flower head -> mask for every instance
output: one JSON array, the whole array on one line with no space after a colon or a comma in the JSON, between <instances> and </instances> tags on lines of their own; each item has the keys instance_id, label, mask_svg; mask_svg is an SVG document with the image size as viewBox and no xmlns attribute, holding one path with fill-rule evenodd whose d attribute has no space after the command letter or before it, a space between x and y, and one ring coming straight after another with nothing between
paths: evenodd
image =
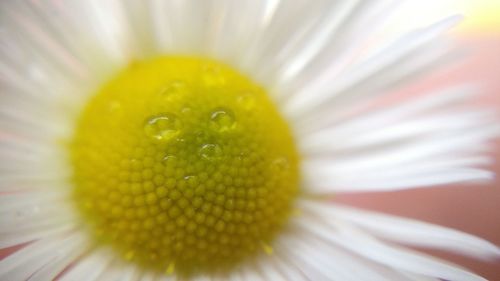
<instances>
[{"instance_id":1,"label":"flower head","mask_svg":"<svg viewBox=\"0 0 500 281\"><path fill-rule=\"evenodd\" d=\"M403 36L382 49L366 50L367 43L391 10L391 1L185 1L86 1L10 2L0 7L4 29L0 39L0 75L3 90L0 108L0 203L0 247L23 246L0 262L0 280L165 280L176 279L255 280L413 280L422 278L456 280L483 280L478 275L394 243L444 249L480 258L499 258L500 248L472 235L417 221L359 210L335 203L334 194L344 192L393 190L490 179L493 175L480 167L489 161L483 150L498 133L498 127L490 125L490 114L463 106L475 90L468 86L456 85L425 96L389 103L375 97L392 92L398 85L446 61L450 49L441 35L460 20L455 16Z\"/></svg>"},{"instance_id":2,"label":"flower head","mask_svg":"<svg viewBox=\"0 0 500 281\"><path fill-rule=\"evenodd\" d=\"M207 271L224 269L254 254L270 243L289 218L298 189L298 156L288 126L280 116L264 91L227 67L205 59L180 57L165 57L134 64L104 87L86 107L79 121L70 147L74 172L74 199L89 222L97 239L114 246L125 258L160 271L174 267L180 273L186 274L196 271Z\"/></svg>"}]
</instances>

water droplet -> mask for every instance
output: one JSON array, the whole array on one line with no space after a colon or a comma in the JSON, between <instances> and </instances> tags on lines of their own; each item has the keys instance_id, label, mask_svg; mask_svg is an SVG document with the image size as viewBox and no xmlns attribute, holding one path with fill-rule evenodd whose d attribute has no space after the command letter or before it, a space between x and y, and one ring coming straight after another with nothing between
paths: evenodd
<instances>
[{"instance_id":1,"label":"water droplet","mask_svg":"<svg viewBox=\"0 0 500 281\"><path fill-rule=\"evenodd\" d=\"M212 161L217 159L221 157L222 151L222 150L219 145L215 144L203 144L199 151L200 156L208 160Z\"/></svg>"},{"instance_id":2,"label":"water droplet","mask_svg":"<svg viewBox=\"0 0 500 281\"><path fill-rule=\"evenodd\" d=\"M173 155L166 155L162 160L163 164L167 166L175 166L177 164L178 160L177 156Z\"/></svg>"},{"instance_id":3,"label":"water droplet","mask_svg":"<svg viewBox=\"0 0 500 281\"><path fill-rule=\"evenodd\" d=\"M164 114L158 115L148 118L144 126L144 131L147 136L152 139L158 142L165 142L170 140L178 136L181 130L182 125L179 119L173 114L166 113Z\"/></svg>"},{"instance_id":4,"label":"water droplet","mask_svg":"<svg viewBox=\"0 0 500 281\"><path fill-rule=\"evenodd\" d=\"M202 78L203 82L205 86L211 88L223 86L226 82L225 78L220 68L212 66L205 66L203 71Z\"/></svg>"},{"instance_id":5,"label":"water droplet","mask_svg":"<svg viewBox=\"0 0 500 281\"><path fill-rule=\"evenodd\" d=\"M210 127L214 130L220 132L224 132L235 128L236 124L236 120L234 114L231 110L224 108L218 108L212 112L210 119Z\"/></svg>"},{"instance_id":6,"label":"water droplet","mask_svg":"<svg viewBox=\"0 0 500 281\"><path fill-rule=\"evenodd\" d=\"M193 110L189 107L185 107L181 109L181 113L185 115L187 115L191 113L192 111Z\"/></svg>"},{"instance_id":7,"label":"water droplet","mask_svg":"<svg viewBox=\"0 0 500 281\"><path fill-rule=\"evenodd\" d=\"M188 85L183 81L179 80L175 80L171 82L160 91L160 93L163 97L168 99L178 97L183 95L187 93L189 89L188 90Z\"/></svg>"},{"instance_id":8,"label":"water droplet","mask_svg":"<svg viewBox=\"0 0 500 281\"><path fill-rule=\"evenodd\" d=\"M182 137L180 137L176 139L177 145L182 145L186 143L186 139Z\"/></svg>"},{"instance_id":9,"label":"water droplet","mask_svg":"<svg viewBox=\"0 0 500 281\"><path fill-rule=\"evenodd\" d=\"M198 177L193 175L194 176L188 176L184 177L184 179L189 187L193 188L198 186Z\"/></svg>"},{"instance_id":10,"label":"water droplet","mask_svg":"<svg viewBox=\"0 0 500 281\"><path fill-rule=\"evenodd\" d=\"M237 97L237 102L246 110L252 110L255 106L256 102L255 98L253 94L249 92L246 92Z\"/></svg>"}]
</instances>

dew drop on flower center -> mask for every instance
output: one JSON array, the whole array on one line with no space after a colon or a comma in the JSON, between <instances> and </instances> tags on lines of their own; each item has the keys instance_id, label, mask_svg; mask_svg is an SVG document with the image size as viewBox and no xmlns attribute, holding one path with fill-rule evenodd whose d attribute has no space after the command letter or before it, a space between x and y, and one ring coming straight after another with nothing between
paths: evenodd
<instances>
[{"instance_id":1,"label":"dew drop on flower center","mask_svg":"<svg viewBox=\"0 0 500 281\"><path fill-rule=\"evenodd\" d=\"M138 265L164 273L175 272L182 275L230 270L241 262L262 253L285 227L298 192L298 156L289 128L263 89L230 67L208 59L188 57L160 57L132 64L103 86L85 106L79 118L70 148L71 159L73 167L74 201L96 244L108 245L123 258Z\"/></svg>"}]
</instances>

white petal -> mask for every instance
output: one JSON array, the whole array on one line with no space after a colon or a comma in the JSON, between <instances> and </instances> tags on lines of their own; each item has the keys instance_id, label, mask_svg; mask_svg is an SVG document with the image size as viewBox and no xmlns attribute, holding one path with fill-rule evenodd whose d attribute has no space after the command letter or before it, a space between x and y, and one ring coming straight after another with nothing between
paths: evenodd
<instances>
[{"instance_id":1,"label":"white petal","mask_svg":"<svg viewBox=\"0 0 500 281\"><path fill-rule=\"evenodd\" d=\"M252 280L259 281L265 281L264 276L260 274L259 268L255 263L249 262L243 266L239 272L242 281L254 281Z\"/></svg>"},{"instance_id":2,"label":"white petal","mask_svg":"<svg viewBox=\"0 0 500 281\"><path fill-rule=\"evenodd\" d=\"M337 35L341 35L341 30L345 30L346 23L355 19L357 11L362 10L361 6L367 4L360 1L347 1L334 3L326 9L327 14L319 18L318 22L314 25L313 30L307 38L298 44L300 48L291 49L295 53L287 54L287 59L282 63L285 65L280 67L282 72L279 83L287 84L283 82L291 82L292 78L297 78L299 72L321 51L327 48L331 49L336 42L339 42ZM276 93L283 96L287 91L283 91ZM282 85L282 88L287 87Z\"/></svg>"},{"instance_id":3,"label":"white petal","mask_svg":"<svg viewBox=\"0 0 500 281\"><path fill-rule=\"evenodd\" d=\"M379 237L408 245L426 247L447 250L478 258L487 259L500 258L500 248L485 240L463 232L440 226L411 219L399 217L341 206L328 202L323 202L316 200L301 200L300 206L327 220L333 220L340 219L362 228Z\"/></svg>"},{"instance_id":4,"label":"white petal","mask_svg":"<svg viewBox=\"0 0 500 281\"><path fill-rule=\"evenodd\" d=\"M75 229L75 225L69 224L65 224L60 226L55 227L43 228L33 230L21 231L14 233L7 233L1 235L0 244L1 249L18 245L40 239L50 236L56 235L70 231Z\"/></svg>"},{"instance_id":5,"label":"white petal","mask_svg":"<svg viewBox=\"0 0 500 281\"><path fill-rule=\"evenodd\" d=\"M344 77L336 77L336 80L332 87L323 89L323 91L308 91L304 93L296 95L286 102L284 109L287 116L297 116L296 120L308 113L314 112L319 107L332 100L336 100L350 96L347 94L352 94L352 87L363 85L364 87L368 87L367 79L377 79L378 75L383 75L386 73L382 70L392 69L403 59L417 53L419 49L429 43L460 21L460 17L452 17L435 24L425 29L411 33L400 40L386 50L382 51L380 55L376 55L373 59L369 59L358 67L350 70Z\"/></svg>"},{"instance_id":6,"label":"white petal","mask_svg":"<svg viewBox=\"0 0 500 281\"><path fill-rule=\"evenodd\" d=\"M296 234L292 237L280 240L279 245L278 252L287 256L292 261L301 267L311 265L310 270L317 271L315 274L322 274L330 279L325 280L376 280L382 281L389 280L411 280L399 272L382 266L348 252L343 249L329 243L327 243L307 233L302 233L299 235ZM313 276L308 276L306 271L305 274L312 280L316 280ZM301 229L293 229L297 232L301 232Z\"/></svg>"},{"instance_id":7,"label":"white petal","mask_svg":"<svg viewBox=\"0 0 500 281\"><path fill-rule=\"evenodd\" d=\"M305 184L310 191L322 193L335 191L339 192L396 190L453 183L490 180L494 174L477 168L490 164L492 158L480 155L489 149L491 140L499 135L500 129L496 124L487 125L476 119L473 115L468 119L455 119L455 124L443 125L442 131L432 132L433 128L431 118L427 123L429 132L413 138L390 141L389 138L374 147L362 145L352 150L339 148L336 153L328 154L329 149L325 149L321 155L313 155L305 159L303 166L305 177ZM363 139L363 134L351 137ZM369 135L366 142L370 142ZM364 176L358 177L361 172ZM332 148L337 145L331 144ZM377 134L375 129L373 135ZM467 134L462 133L466 130Z\"/></svg>"},{"instance_id":8,"label":"white petal","mask_svg":"<svg viewBox=\"0 0 500 281\"><path fill-rule=\"evenodd\" d=\"M35 145L29 150L24 148L25 143L21 140L17 145L12 145L13 140L3 141L0 140L0 156L9 163L0 164L0 173L2 173L2 177L0 177L0 192L39 191L44 190L50 193L54 190L60 189L63 194L67 187L67 181L70 175L70 168L66 162L65 153L60 146L53 143L45 147L41 140L39 145Z\"/></svg>"},{"instance_id":9,"label":"white petal","mask_svg":"<svg viewBox=\"0 0 500 281\"><path fill-rule=\"evenodd\" d=\"M306 191L313 193L350 192L377 191L384 191L414 188L419 188L431 187L440 184L447 184L454 182L485 181L490 180L494 177L493 173L479 169L473 169L470 167L484 167L493 163L493 158L484 156L467 156L455 155L457 156L436 157L436 160L428 159L402 164L398 167L397 165L387 167L380 163L380 167L368 168L362 168L358 165L349 166L346 162L346 165L331 163L327 161L313 161L304 163L305 179ZM439 176L440 174L444 176L448 175L451 177L456 174L455 178L449 178L449 183L444 179L440 180ZM428 185L420 186L416 185L419 181ZM364 175L362 179L358 177L360 173ZM436 179L435 183L431 179Z\"/></svg>"},{"instance_id":10,"label":"white petal","mask_svg":"<svg viewBox=\"0 0 500 281\"><path fill-rule=\"evenodd\" d=\"M278 270L286 280L295 281L301 281L307 278L306 277L303 272L301 267L298 267L294 264L289 261L288 257L286 257L286 253L278 250L272 257L271 261L270 261L273 265L274 270Z\"/></svg>"},{"instance_id":11,"label":"white petal","mask_svg":"<svg viewBox=\"0 0 500 281\"><path fill-rule=\"evenodd\" d=\"M145 272L139 280L142 281L155 281L156 279L156 277L154 273L148 272L146 274Z\"/></svg>"},{"instance_id":12,"label":"white petal","mask_svg":"<svg viewBox=\"0 0 500 281\"><path fill-rule=\"evenodd\" d=\"M53 89L63 84L67 78L82 78L86 79L91 77L99 82L103 73L108 73L122 64L128 52L123 22L123 16L115 1L103 3L91 0L84 3L76 2L67 2L60 4L53 2L43 3L33 2L13 3L3 6L3 10L6 14L6 25L9 31L14 31L21 36L13 36L16 46L22 50L29 50L28 54L34 54L36 59L29 65L36 65L40 63L44 73L48 73L53 80L58 82L47 85L46 89ZM65 98L70 97L74 90L65 91ZM29 69L24 64L23 69Z\"/></svg>"},{"instance_id":13,"label":"white petal","mask_svg":"<svg viewBox=\"0 0 500 281\"><path fill-rule=\"evenodd\" d=\"M123 280L122 278L123 272L114 268L110 267L105 271L103 273L99 278L99 279L109 281L119 281Z\"/></svg>"},{"instance_id":14,"label":"white petal","mask_svg":"<svg viewBox=\"0 0 500 281\"><path fill-rule=\"evenodd\" d=\"M221 19L219 27L215 33L209 48L209 53L214 56L222 59L246 71L255 70L250 68L248 60L241 58L244 56L248 56L262 45L264 41L261 38L269 23L274 17L277 8L281 1L278 0L266 1L241 0L243 1L228 1L224 15ZM246 50L243 54L241 50ZM257 78L252 75L252 78Z\"/></svg>"},{"instance_id":15,"label":"white petal","mask_svg":"<svg viewBox=\"0 0 500 281\"><path fill-rule=\"evenodd\" d=\"M400 271L401 274L406 277L413 281L442 281L442 279L432 277L424 276L416 274L406 272L402 271Z\"/></svg>"},{"instance_id":16,"label":"white petal","mask_svg":"<svg viewBox=\"0 0 500 281\"><path fill-rule=\"evenodd\" d=\"M286 100L290 94L301 92L308 92L313 88L328 81L340 71L353 61L366 44L366 40L377 31L396 9L399 1L346 1L335 3L337 5L324 10L327 12L323 21L318 22L317 28L311 31L311 36L304 41L305 47L298 48L299 53L290 56L281 68L282 73L278 79L278 83L276 91L281 94L281 100Z\"/></svg>"},{"instance_id":17,"label":"white petal","mask_svg":"<svg viewBox=\"0 0 500 281\"><path fill-rule=\"evenodd\" d=\"M66 268L88 249L88 242L85 237L84 237L78 233L74 233L71 237L66 240L66 243L59 245L53 252L57 254L54 258L50 259L49 258L50 262L34 274L30 276L28 280L34 280L32 281L43 280L54 280L56 276L62 273L65 268ZM47 255L40 258L43 259L48 259Z\"/></svg>"},{"instance_id":18,"label":"white petal","mask_svg":"<svg viewBox=\"0 0 500 281\"><path fill-rule=\"evenodd\" d=\"M217 279L214 279L207 275L201 275L203 274L196 276L191 279L194 281L213 281Z\"/></svg>"},{"instance_id":19,"label":"white petal","mask_svg":"<svg viewBox=\"0 0 500 281\"><path fill-rule=\"evenodd\" d=\"M133 266L129 264L125 264L122 266L125 266L125 269L121 268L116 269L121 272L123 272L122 273L118 280L121 281L137 281L138 279L138 271L135 266Z\"/></svg>"},{"instance_id":20,"label":"white petal","mask_svg":"<svg viewBox=\"0 0 500 281\"><path fill-rule=\"evenodd\" d=\"M78 281L82 280L91 281L96 281L108 268L113 260L113 256L105 249L99 249L93 251L81 259L72 267L60 277L60 281Z\"/></svg>"},{"instance_id":21,"label":"white petal","mask_svg":"<svg viewBox=\"0 0 500 281\"><path fill-rule=\"evenodd\" d=\"M309 25L313 22L317 20L316 16L321 12L320 8L325 6L324 2L312 2L301 0L291 0L289 1L280 1L268 21L263 23L260 31L245 49L245 52L240 53L241 68L246 71L250 71L250 73L257 73L263 69L273 66L274 59L280 51L286 48L287 44L292 42L302 35ZM286 32L288 30L296 30L293 34ZM256 77L262 79L263 77Z\"/></svg>"},{"instance_id":22,"label":"white petal","mask_svg":"<svg viewBox=\"0 0 500 281\"><path fill-rule=\"evenodd\" d=\"M400 248L382 243L339 222L334 223L330 221L317 221L314 224L314 219L310 219L305 222L302 220L296 220L298 227L330 243L340 246L374 262L396 269L418 274L450 280L457 281L471 281L476 280L481 281L485 281L485 279L459 267L426 255L409 250Z\"/></svg>"},{"instance_id":23,"label":"white petal","mask_svg":"<svg viewBox=\"0 0 500 281\"><path fill-rule=\"evenodd\" d=\"M345 267L341 264L334 262L335 256L325 254L325 250L318 245L311 245L311 239L303 239L306 241L296 240L292 240L288 241L288 251L285 245L281 245L282 251L288 256L295 266L301 266L301 268L309 279L314 280L327 280L330 278L333 280L369 280L367 279L359 279L359 271L354 271L350 268ZM379 280L376 275L369 275L370 280ZM367 269L362 267L361 269Z\"/></svg>"},{"instance_id":24,"label":"white petal","mask_svg":"<svg viewBox=\"0 0 500 281\"><path fill-rule=\"evenodd\" d=\"M0 234L21 234L19 233L50 229L54 227L60 227L64 225L74 225L76 220L73 214L73 210L67 205L65 193L61 192L35 192L11 194L5 194L0 196Z\"/></svg>"},{"instance_id":25,"label":"white petal","mask_svg":"<svg viewBox=\"0 0 500 281\"><path fill-rule=\"evenodd\" d=\"M153 1L148 1L129 0L125 1L119 1L117 7L120 7L123 12L124 28L126 31L128 41L125 43L133 49L134 56L142 57L147 57L156 53L157 46L156 44L154 28L154 19L152 16L154 12L153 7Z\"/></svg>"},{"instance_id":26,"label":"white petal","mask_svg":"<svg viewBox=\"0 0 500 281\"><path fill-rule=\"evenodd\" d=\"M56 269L64 264L50 264L70 255L78 255L78 251L82 251L78 246L78 239L82 239L78 235L74 235L70 233L66 233L62 235L52 236L44 238L30 244L8 256L4 259L0 261L0 279L4 280L23 281L27 279L36 272L47 265L53 270L52 266L56 265ZM51 276L54 272L47 272L43 271L42 274L48 273Z\"/></svg>"},{"instance_id":27,"label":"white petal","mask_svg":"<svg viewBox=\"0 0 500 281\"><path fill-rule=\"evenodd\" d=\"M438 114L431 114L424 116L405 120L401 120L391 123L375 123L376 120L367 120L369 123L364 126L354 122L323 129L317 132L305 135L301 138L300 143L302 149L305 153L312 154L323 154L326 152L335 153L372 148L376 149L381 146L391 143L398 144L406 141L407 142L418 137L425 137L432 134L442 134L444 128L450 134L474 128L481 125L490 123L494 118L490 112L470 111L463 111L449 112Z\"/></svg>"},{"instance_id":28,"label":"white petal","mask_svg":"<svg viewBox=\"0 0 500 281\"><path fill-rule=\"evenodd\" d=\"M149 13L151 22L150 24L151 32L151 36L154 43L156 52L165 52L169 49L172 49L172 40L171 27L168 21L171 15L174 11L168 8L169 2L160 0L152 0L149 4ZM143 17L143 15L139 15L139 17Z\"/></svg>"},{"instance_id":29,"label":"white petal","mask_svg":"<svg viewBox=\"0 0 500 281\"><path fill-rule=\"evenodd\" d=\"M256 74L258 78L270 80L285 80L294 74L307 64L316 53L323 48L324 44L317 41L323 41L332 34L352 11L359 6L359 1L352 1L343 5L340 3L326 1L315 3L309 3L307 10L301 9L302 5L307 4L307 2L301 1L297 1L294 8L289 2L282 2L276 17L284 16L287 20L292 21L294 32L291 36L287 36L283 29L275 34L281 36L279 42L278 39L269 51L269 47L260 55L264 57L258 60L261 62L266 61L265 66L258 69ZM283 95L286 91L279 91L271 94ZM276 28L276 24L272 22L270 28ZM288 64L295 65L295 70L291 69ZM285 23L284 26L290 26L290 23ZM295 73L286 74L290 71L294 71ZM299 18L295 13L299 12ZM280 83L275 81L272 84Z\"/></svg>"},{"instance_id":30,"label":"white petal","mask_svg":"<svg viewBox=\"0 0 500 281\"><path fill-rule=\"evenodd\" d=\"M334 120L330 123L333 124L332 130L326 129L307 134L312 136L314 148L318 147L317 141L322 139L322 136L330 136L331 131L344 134L356 135L370 129L391 125L398 122L407 120L410 118L422 117L437 110L453 108L457 105L464 104L469 101L479 92L479 88L472 85L464 84L460 84L455 86L449 86L443 89L436 90L408 100L399 104L387 106L380 106L374 110L361 112L358 116L345 120L335 112L329 112L328 116L323 116ZM305 145L301 145L306 152L310 154L311 141L306 141Z\"/></svg>"},{"instance_id":31,"label":"white petal","mask_svg":"<svg viewBox=\"0 0 500 281\"><path fill-rule=\"evenodd\" d=\"M393 67L381 72L377 72L376 76L370 78L362 83L354 84L344 91L342 95L334 98L329 102L324 102L315 110L304 115L301 115L296 112L291 112L285 113L294 123L294 127L299 133L304 134L310 132L314 132L330 125L340 119L345 121L354 116L367 113L381 103L377 97L395 93L403 84L415 81L433 71L448 65L450 61L454 61L460 53L451 49L446 42L436 42L432 45L421 49L419 53L410 56L399 63L397 67ZM337 84L332 82L323 87L330 89ZM335 78L330 79L335 81Z\"/></svg>"},{"instance_id":32,"label":"white petal","mask_svg":"<svg viewBox=\"0 0 500 281\"><path fill-rule=\"evenodd\" d=\"M275 260L275 257L270 257L270 258L263 260L262 259L258 262L258 266L264 281L265 280L287 281L289 281L292 279L287 278L287 276L281 272L280 271Z\"/></svg>"},{"instance_id":33,"label":"white petal","mask_svg":"<svg viewBox=\"0 0 500 281\"><path fill-rule=\"evenodd\" d=\"M45 142L41 140L29 140L19 136L9 135L2 132L0 135L0 154L4 160L11 160L9 164L14 166L17 170L29 164L41 163L40 157L49 154L54 155L57 150L53 148L51 143ZM6 163L2 163L6 169L10 166Z\"/></svg>"},{"instance_id":34,"label":"white petal","mask_svg":"<svg viewBox=\"0 0 500 281\"><path fill-rule=\"evenodd\" d=\"M291 245L285 245L281 242L276 243L278 248L280 249L279 252L281 252L284 260L290 266L299 269L307 280L328 280L328 268L324 268L311 259L306 259L303 254L308 254L304 252L300 254L296 252L292 252L293 246ZM332 276L337 276L336 274Z\"/></svg>"},{"instance_id":35,"label":"white petal","mask_svg":"<svg viewBox=\"0 0 500 281\"><path fill-rule=\"evenodd\" d=\"M315 173L319 174L324 173L332 177L345 178L349 175L353 177L355 173L363 173L366 177L373 178L384 178L388 180L403 176L419 175L436 172L441 170L465 168L470 167L481 167L491 165L493 161L492 157L484 156L454 155L448 155L444 156L435 156L436 160L428 159L424 159L402 164L398 168L398 165L385 165L382 161L378 167L369 165L367 162L348 162L340 165L337 161L318 160L314 159L307 161L303 164L304 169L316 170Z\"/></svg>"},{"instance_id":36,"label":"white petal","mask_svg":"<svg viewBox=\"0 0 500 281\"><path fill-rule=\"evenodd\" d=\"M98 280L115 281L138 281L140 278L139 270L135 264L128 263L115 256L116 258L112 259L112 260L108 265L106 269L99 275ZM114 252L110 254L115 254Z\"/></svg>"},{"instance_id":37,"label":"white petal","mask_svg":"<svg viewBox=\"0 0 500 281\"><path fill-rule=\"evenodd\" d=\"M462 169L454 169L441 171L431 174L420 175L416 174L409 178L404 177L391 179L369 179L365 178L357 180L353 179L343 179L324 177L320 179L312 177L308 184L308 192L319 194L330 194L334 192L375 192L401 190L415 188L434 187L440 185L464 183L483 183L491 181L494 177L494 173L489 171L478 169L470 169L464 168Z\"/></svg>"}]
</instances>

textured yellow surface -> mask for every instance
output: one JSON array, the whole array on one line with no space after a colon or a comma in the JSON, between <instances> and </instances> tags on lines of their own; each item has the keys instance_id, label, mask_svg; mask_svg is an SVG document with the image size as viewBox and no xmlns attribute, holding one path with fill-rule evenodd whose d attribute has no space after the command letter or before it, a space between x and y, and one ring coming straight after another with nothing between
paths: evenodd
<instances>
[{"instance_id":1,"label":"textured yellow surface","mask_svg":"<svg viewBox=\"0 0 500 281\"><path fill-rule=\"evenodd\" d=\"M223 271L260 252L269 251L272 240L286 222L298 191L298 157L290 131L263 89L229 67L207 59L184 57L161 57L146 61L133 63L100 90L85 108L79 120L70 151L74 172L74 199L96 242L109 244L126 259L159 272L186 275L201 272Z\"/></svg>"}]
</instances>

